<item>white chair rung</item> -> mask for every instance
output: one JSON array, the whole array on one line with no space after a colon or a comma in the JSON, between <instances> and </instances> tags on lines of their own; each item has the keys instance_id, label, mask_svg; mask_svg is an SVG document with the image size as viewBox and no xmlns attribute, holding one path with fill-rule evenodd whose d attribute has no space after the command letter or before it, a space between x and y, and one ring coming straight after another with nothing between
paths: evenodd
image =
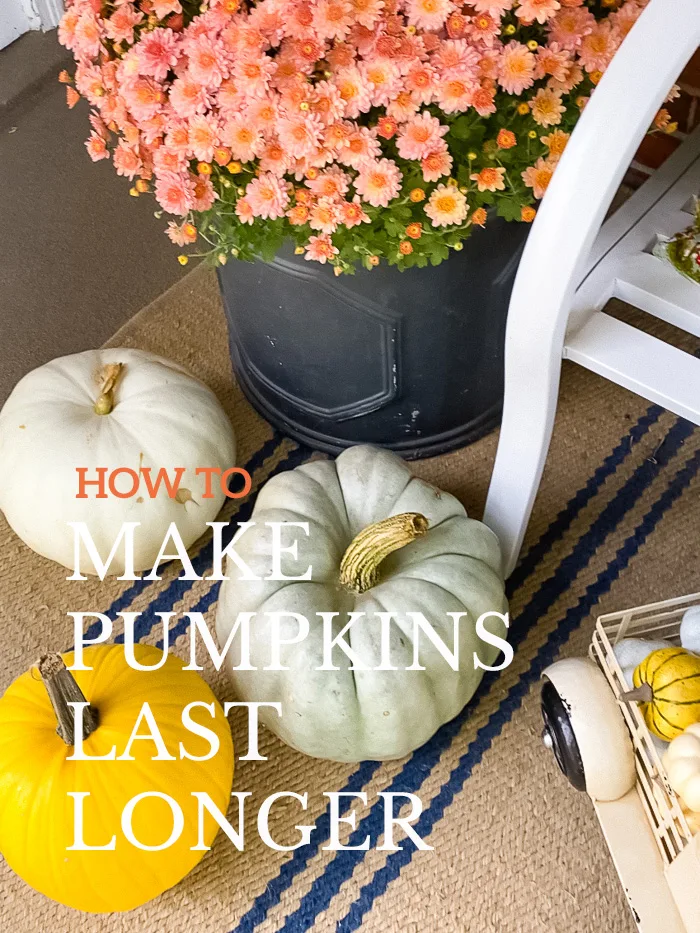
<instances>
[{"instance_id":1,"label":"white chair rung","mask_svg":"<svg viewBox=\"0 0 700 933\"><path fill-rule=\"evenodd\" d=\"M564 347L564 358L571 360L695 423L700 425L700 359L640 330L601 312L596 312L577 334L568 339Z\"/></svg>"},{"instance_id":2,"label":"white chair rung","mask_svg":"<svg viewBox=\"0 0 700 933\"><path fill-rule=\"evenodd\" d=\"M649 253L639 253L626 259L616 278L613 288L614 296L700 338L700 288L698 284L678 273L671 264Z\"/></svg>"},{"instance_id":3,"label":"white chair rung","mask_svg":"<svg viewBox=\"0 0 700 933\"><path fill-rule=\"evenodd\" d=\"M652 259L650 251L658 235L670 237L689 226L693 216L688 212L692 205L692 198L700 192L700 127L698 127L655 174L622 205L603 225L589 257L588 266L573 298L568 324L570 331L577 330L593 311L602 309L611 297L616 296L635 304L635 299L618 294L614 288L615 278L627 278L634 282L636 274L642 278L640 284L643 292L652 268L659 268L654 262L645 262L643 254ZM690 300L690 308L699 303L697 295L687 291L687 283L681 279L678 295ZM659 317L685 328L683 323L668 318L662 312ZM655 315L658 305L643 308ZM628 273L625 268L627 262L632 264Z\"/></svg>"}]
</instances>

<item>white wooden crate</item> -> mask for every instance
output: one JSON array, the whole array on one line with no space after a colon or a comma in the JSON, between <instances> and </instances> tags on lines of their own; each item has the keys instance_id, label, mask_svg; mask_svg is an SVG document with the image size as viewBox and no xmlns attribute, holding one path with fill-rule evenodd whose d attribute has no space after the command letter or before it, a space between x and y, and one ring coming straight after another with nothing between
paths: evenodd
<instances>
[{"instance_id":1,"label":"white wooden crate","mask_svg":"<svg viewBox=\"0 0 700 933\"><path fill-rule=\"evenodd\" d=\"M700 933L700 835L693 836L677 796L670 785L658 751L636 704L620 701L619 697L629 689L613 649L624 637L663 639L679 645L679 631L683 615L691 606L700 606L700 592L690 595L601 616L597 621L589 653L604 674L618 702L633 744L637 776L636 786L621 799L607 802L594 801L597 814L636 922L641 933Z\"/></svg>"}]
</instances>

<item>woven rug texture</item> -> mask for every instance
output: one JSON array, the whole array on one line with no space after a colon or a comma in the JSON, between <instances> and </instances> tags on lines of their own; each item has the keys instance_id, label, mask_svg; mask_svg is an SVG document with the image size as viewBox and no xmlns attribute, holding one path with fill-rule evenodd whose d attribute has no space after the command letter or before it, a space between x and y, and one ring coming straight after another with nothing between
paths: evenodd
<instances>
[{"instance_id":1,"label":"woven rug texture","mask_svg":"<svg viewBox=\"0 0 700 933\"><path fill-rule=\"evenodd\" d=\"M0 860L0 928L11 933L259 933L315 931L383 933L631 933L635 928L588 797L571 789L540 742L539 679L543 669L558 657L585 654L597 614L697 591L700 550L700 437L690 424L573 365L565 364L554 438L521 563L509 582L515 660L502 674L487 676L467 709L408 759L390 763L339 764L308 759L263 731L260 747L268 762L236 762L235 788L254 792L248 804L253 815L264 798L279 790L309 792L309 810L301 818L297 805L275 807L272 836L287 845L299 838L295 823L317 823L309 845L293 852L274 852L260 842L253 818L247 822L246 850L240 854L222 834L194 872L173 889L142 908L124 915L81 916L31 890ZM143 611L144 642L158 643L157 611L203 611L212 626L219 584L178 581L179 565L166 566L161 582L66 582L67 571L29 551L0 519L0 582L3 634L0 692L46 649L66 649L71 641L70 611ZM184 364L214 390L229 413L237 435L238 463L251 471L254 493L270 476L318 455L276 432L251 409L232 377L224 322L215 276L202 266L134 318L111 340L111 345L144 348ZM399 851L327 851L328 819L324 790L366 790L369 805L356 804L357 830L345 825L340 840L355 844L370 833L376 847L382 831L381 790L409 791L420 795L424 808L417 829L435 851L417 851L410 843ZM474 517L481 515L497 441L494 434L459 452L412 464L415 473L459 497ZM250 517L254 495L228 504L222 516L237 523ZM232 697L224 677L209 665L203 674L221 699ZM234 712L231 722L237 749L246 749L245 724ZM201 568L209 567L209 542L205 538L192 549ZM185 639L179 638L174 649L185 657ZM686 336L681 345L694 352L696 343Z\"/></svg>"}]
</instances>

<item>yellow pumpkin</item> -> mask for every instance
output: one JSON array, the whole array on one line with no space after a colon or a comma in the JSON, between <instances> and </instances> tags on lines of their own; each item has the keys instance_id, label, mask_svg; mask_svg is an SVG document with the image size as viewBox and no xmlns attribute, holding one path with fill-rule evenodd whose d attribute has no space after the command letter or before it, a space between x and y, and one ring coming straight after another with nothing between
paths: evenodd
<instances>
[{"instance_id":1,"label":"yellow pumpkin","mask_svg":"<svg viewBox=\"0 0 700 933\"><path fill-rule=\"evenodd\" d=\"M52 670L46 674L41 665L19 676L0 699L0 850L12 869L32 887L60 903L87 912L125 911L143 904L177 883L200 861L206 851L192 851L198 840L198 801L191 793L205 791L223 814L228 809L233 775L233 743L224 713L207 684L196 672L182 670L184 662L170 654L160 669L143 673L128 666L122 645L95 646L84 650L84 663L92 670L69 672L73 653L52 656ZM166 795L180 807L185 821L180 837L168 849L145 851L133 844L122 830L122 812L132 797L156 791ZM154 730L140 716L144 702L148 702L167 750L176 760L151 760L158 752L153 739L134 740L128 748L133 760L69 761L74 747L61 737L67 732L73 740L73 722L67 699L87 699L83 748L86 755L123 754L138 720L138 735L146 736ZM164 797L147 796L134 805L130 825L134 838L143 846L163 846L177 823L174 808ZM193 702L215 703L213 718L206 709L193 708L191 719L215 733L220 743L216 755L206 762L180 758L180 742L189 755L204 757L212 750L212 741L183 727L182 708ZM71 851L74 840L75 799L68 794L85 792L83 838L85 845L106 845L116 836L115 849L99 851ZM153 646L135 645L135 659L141 665L155 666L164 653ZM219 827L207 811L202 822L203 840L210 847Z\"/></svg>"},{"instance_id":2,"label":"yellow pumpkin","mask_svg":"<svg viewBox=\"0 0 700 933\"><path fill-rule=\"evenodd\" d=\"M628 695L630 699L641 698L640 710L649 729L659 738L668 741L683 733L688 726L700 720L700 657L679 647L670 647L651 652L634 670L633 681L636 697Z\"/></svg>"}]
</instances>

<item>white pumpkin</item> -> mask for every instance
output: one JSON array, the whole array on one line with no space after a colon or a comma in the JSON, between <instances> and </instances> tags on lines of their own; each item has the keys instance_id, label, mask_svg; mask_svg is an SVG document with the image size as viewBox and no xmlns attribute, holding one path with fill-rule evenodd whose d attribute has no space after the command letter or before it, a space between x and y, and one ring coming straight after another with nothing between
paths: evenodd
<instances>
[{"instance_id":1,"label":"white pumpkin","mask_svg":"<svg viewBox=\"0 0 700 933\"><path fill-rule=\"evenodd\" d=\"M684 612L682 619L679 634L682 647L696 654L700 654L700 606L693 606Z\"/></svg>"},{"instance_id":2,"label":"white pumpkin","mask_svg":"<svg viewBox=\"0 0 700 933\"><path fill-rule=\"evenodd\" d=\"M654 651L673 646L671 642L659 639L625 638L613 646L613 652L622 670L627 686L631 691L634 687L633 678L634 670L650 654ZM664 749L667 743L663 743Z\"/></svg>"},{"instance_id":3,"label":"white pumpkin","mask_svg":"<svg viewBox=\"0 0 700 933\"><path fill-rule=\"evenodd\" d=\"M297 539L297 557L283 552L280 566L285 577L302 575L311 564L313 577L308 582L247 581L230 558L218 602L217 634L224 646L240 612L256 612L251 630L250 664L257 670L230 670L236 694L248 701L280 701L283 715L262 706L259 718L291 746L311 756L343 761L400 758L426 742L440 726L458 714L474 693L484 671L474 668L474 651L484 664L492 664L498 651L477 637L474 625L485 611L507 611L498 540L483 523L470 519L458 499L413 476L407 465L392 453L365 445L346 450L334 461L315 461L272 478L261 490L251 519L257 523L240 537L235 550L257 577L269 576L272 566L272 538L266 522L309 522L308 538L298 529L286 529L285 545ZM350 670L351 660L336 648L332 660L341 670L315 670L323 661L323 623L317 612L334 612L333 636L344 628L349 610L366 613L345 638L366 669L380 665L380 624L374 613L384 611L398 614L390 629L391 661L399 670ZM454 671L423 634L419 637L420 659L426 670L404 670L413 663L413 628L406 612L422 612L446 645L453 648L453 621L446 613L468 611L460 627L460 670ZM280 658L285 671L270 671L270 624L265 614L275 610L299 613L307 618L311 629L304 641L282 647ZM230 669L240 665L240 638L235 638L228 656ZM484 625L491 633L506 637L504 622L494 617ZM290 633L300 631L296 620L290 621Z\"/></svg>"},{"instance_id":4,"label":"white pumpkin","mask_svg":"<svg viewBox=\"0 0 700 933\"><path fill-rule=\"evenodd\" d=\"M663 758L663 763L671 786L690 811L700 812L700 723L692 723L683 733L672 740Z\"/></svg>"},{"instance_id":5,"label":"white pumpkin","mask_svg":"<svg viewBox=\"0 0 700 933\"><path fill-rule=\"evenodd\" d=\"M65 566L73 568L74 533L68 522L85 522L103 561L107 558L124 522L141 522L134 534L136 571L153 566L171 522L175 522L186 547L207 530L205 522L214 520L225 498L216 479L212 485L213 499L203 499L206 477L194 475L198 467L228 468L235 463L235 440L229 420L212 392L179 365L144 351L132 349L105 349L84 352L57 359L30 372L17 384L0 413L0 508L13 530L32 550ZM107 498L96 499L97 486L86 486L88 498L78 498L78 467L87 468L86 479L97 479L96 467L109 469L150 467L153 481L163 466L174 480L176 467L185 467L177 498L170 499L163 483L155 497L150 498L143 482L132 498L118 498L108 492ZM124 573L123 547L115 556L108 572ZM114 486L125 493L133 483L123 473ZM95 573L87 553L81 555L81 572Z\"/></svg>"}]
</instances>

